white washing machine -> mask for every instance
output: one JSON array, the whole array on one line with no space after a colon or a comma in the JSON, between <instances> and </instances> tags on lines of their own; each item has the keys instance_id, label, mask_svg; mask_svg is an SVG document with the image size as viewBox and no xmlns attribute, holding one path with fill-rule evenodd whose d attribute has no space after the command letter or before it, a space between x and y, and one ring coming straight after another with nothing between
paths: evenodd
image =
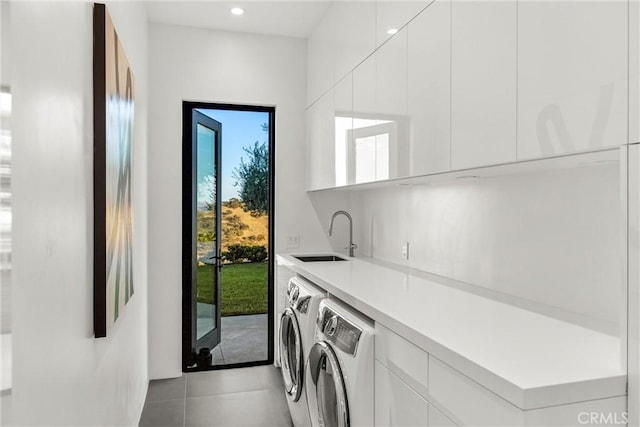
<instances>
[{"instance_id":1,"label":"white washing machine","mask_svg":"<svg viewBox=\"0 0 640 427\"><path fill-rule=\"evenodd\" d=\"M314 343L315 323L320 303L326 296L325 292L302 278L294 277L289 280L287 288L287 307L281 316L280 325L279 342L281 370L283 377L287 399L293 424L297 427L302 426L311 426L309 412L304 384L304 367L311 347Z\"/></svg>"},{"instance_id":2,"label":"white washing machine","mask_svg":"<svg viewBox=\"0 0 640 427\"><path fill-rule=\"evenodd\" d=\"M280 326L280 318L285 309L289 307L287 295L288 281L297 275L294 271L289 268L287 264L283 262L281 256L276 256L276 275L275 279L276 285L274 291L274 303L276 315L274 317L274 331L276 331L276 341L274 347L274 366L280 367L280 348L277 336Z\"/></svg>"},{"instance_id":3,"label":"white washing machine","mask_svg":"<svg viewBox=\"0 0 640 427\"><path fill-rule=\"evenodd\" d=\"M374 426L374 326L372 321L344 304L331 299L325 299L320 304L316 324L315 342L309 353L305 376L306 389L310 415L313 427Z\"/></svg>"}]
</instances>

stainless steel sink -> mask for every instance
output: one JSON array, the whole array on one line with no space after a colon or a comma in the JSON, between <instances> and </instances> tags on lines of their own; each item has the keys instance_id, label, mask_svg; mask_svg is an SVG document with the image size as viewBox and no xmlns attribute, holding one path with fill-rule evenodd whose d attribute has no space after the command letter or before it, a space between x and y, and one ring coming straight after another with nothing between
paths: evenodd
<instances>
[{"instance_id":1,"label":"stainless steel sink","mask_svg":"<svg viewBox=\"0 0 640 427\"><path fill-rule=\"evenodd\" d=\"M327 262L344 261L348 261L345 259L337 256L331 255L320 255L298 256L294 255L293 257L301 261L306 262Z\"/></svg>"}]
</instances>

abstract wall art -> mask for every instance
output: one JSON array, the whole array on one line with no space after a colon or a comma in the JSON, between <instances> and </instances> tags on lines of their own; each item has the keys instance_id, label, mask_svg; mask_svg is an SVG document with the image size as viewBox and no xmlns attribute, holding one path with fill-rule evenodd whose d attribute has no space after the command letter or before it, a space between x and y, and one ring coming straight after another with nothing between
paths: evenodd
<instances>
[{"instance_id":1,"label":"abstract wall art","mask_svg":"<svg viewBox=\"0 0 640 427\"><path fill-rule=\"evenodd\" d=\"M123 47L105 5L94 3L94 44L93 67L94 93L94 337L107 337L107 332L120 316L134 293L133 272L132 148L133 144L134 100L134 77Z\"/></svg>"}]
</instances>

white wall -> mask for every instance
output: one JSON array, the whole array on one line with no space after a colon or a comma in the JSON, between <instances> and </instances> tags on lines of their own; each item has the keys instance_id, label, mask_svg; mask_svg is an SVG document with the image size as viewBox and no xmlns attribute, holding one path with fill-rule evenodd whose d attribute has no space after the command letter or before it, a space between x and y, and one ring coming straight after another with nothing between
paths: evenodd
<instances>
[{"instance_id":1,"label":"white wall","mask_svg":"<svg viewBox=\"0 0 640 427\"><path fill-rule=\"evenodd\" d=\"M304 40L289 38L214 31L184 27L152 24L150 28L150 41L149 196L149 326L150 378L177 377L181 372L181 299L182 293L181 270L181 170L182 100L276 106L276 252L287 251L285 243L287 234L300 234L300 251L321 250L329 247L304 190L305 180L305 136L306 48Z\"/></svg>"},{"instance_id":2,"label":"white wall","mask_svg":"<svg viewBox=\"0 0 640 427\"><path fill-rule=\"evenodd\" d=\"M10 264L9 260L10 248L7 247L10 242L10 230L5 229L7 226L5 217L0 218L0 245L2 249L0 265L0 334L7 334L11 332L11 268L5 268L5 263ZM10 6L10 2L0 2L0 86L4 90L11 87L10 72L10 45L9 41L10 37L9 30ZM10 132L10 112L7 116L3 110L0 114L0 140L4 145L4 138L8 137L10 142L10 133L8 135L3 132ZM0 155L3 168L6 161L10 164L10 154L7 158L2 146ZM3 180L1 187L3 193L11 193L11 185L9 180L8 186ZM8 201L10 207L10 198L4 200L5 195L3 195L3 205ZM0 214L4 215L4 205Z\"/></svg>"},{"instance_id":3,"label":"white wall","mask_svg":"<svg viewBox=\"0 0 640 427\"><path fill-rule=\"evenodd\" d=\"M13 110L14 267L13 306L13 424L22 425L137 425L144 401L148 383L147 345L146 210L147 23L144 6L134 3L114 3L108 5L136 77L136 118L134 138L134 269L135 293L107 338L93 339L92 288L92 157L92 4L83 2L13 2L11 11L12 49L19 53L12 60Z\"/></svg>"},{"instance_id":4,"label":"white wall","mask_svg":"<svg viewBox=\"0 0 640 427\"><path fill-rule=\"evenodd\" d=\"M538 309L551 315L564 314L563 318L611 333L619 333L619 314L622 309L624 282L621 276L623 255L620 233L624 218L621 213L620 170L617 164L595 164L563 170L551 170L517 175L438 183L426 186L402 187L353 193L351 203L357 226L360 254L410 267L514 297L514 301L533 302L527 307ZM408 262L402 259L402 245L409 241L410 254Z\"/></svg>"},{"instance_id":5,"label":"white wall","mask_svg":"<svg viewBox=\"0 0 640 427\"><path fill-rule=\"evenodd\" d=\"M11 5L10 2L3 2L0 6L0 29L2 33L2 37L0 40L0 50L1 54L0 65L0 83L3 85L10 85L10 68L9 64L10 54L10 9Z\"/></svg>"},{"instance_id":6,"label":"white wall","mask_svg":"<svg viewBox=\"0 0 640 427\"><path fill-rule=\"evenodd\" d=\"M635 143L640 142L640 0L630 0L629 3L629 143Z\"/></svg>"},{"instance_id":7,"label":"white wall","mask_svg":"<svg viewBox=\"0 0 640 427\"><path fill-rule=\"evenodd\" d=\"M624 334L624 325L620 326L620 315L624 310L626 279L623 275L624 245L621 235L625 220L623 206L625 188L621 188L624 171L617 163L599 163L558 170L548 170L467 180L435 182L428 185L398 186L356 191L325 191L310 193L320 224L326 225L334 209L346 209L352 214L354 222L354 241L358 246L356 256L392 264L398 268L406 267L439 276L430 278L476 293L611 334ZM334 250L345 253L348 229L346 220L339 218L336 235L329 240ZM409 241L409 260L402 259L402 246Z\"/></svg>"}]
</instances>

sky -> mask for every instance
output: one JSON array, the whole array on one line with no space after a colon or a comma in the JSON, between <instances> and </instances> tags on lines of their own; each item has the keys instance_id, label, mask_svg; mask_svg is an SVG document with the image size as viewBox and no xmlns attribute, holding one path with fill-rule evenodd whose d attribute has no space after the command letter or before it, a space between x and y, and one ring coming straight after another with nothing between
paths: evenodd
<instances>
[{"instance_id":1,"label":"sky","mask_svg":"<svg viewBox=\"0 0 640 427\"><path fill-rule=\"evenodd\" d=\"M197 109L201 112L214 119L222 124L222 137L221 156L222 200L226 201L233 197L238 198L238 193L239 187L234 186L235 180L232 176L234 170L240 163L241 157L247 162L248 158L242 147L251 147L256 141L263 142L267 141L268 135L262 131L262 124L268 122L269 116L267 112Z\"/></svg>"}]
</instances>

